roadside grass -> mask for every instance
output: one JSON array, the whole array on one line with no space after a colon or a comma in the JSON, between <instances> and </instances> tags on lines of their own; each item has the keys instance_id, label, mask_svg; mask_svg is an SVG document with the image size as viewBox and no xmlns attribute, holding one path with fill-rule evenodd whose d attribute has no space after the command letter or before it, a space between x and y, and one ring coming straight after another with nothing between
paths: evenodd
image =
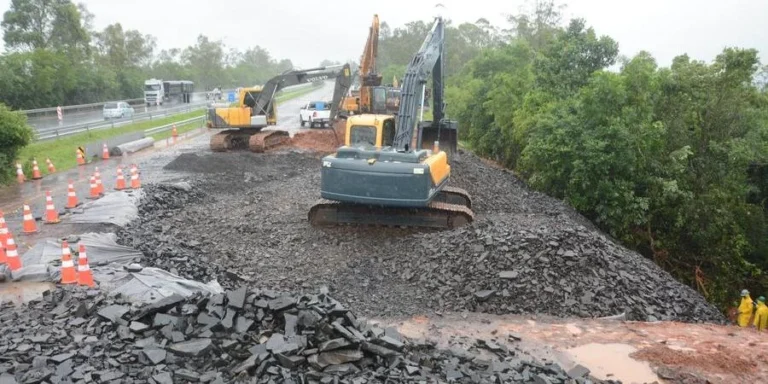
<instances>
[{"instance_id":1,"label":"roadside grass","mask_svg":"<svg viewBox=\"0 0 768 384\"><path fill-rule=\"evenodd\" d=\"M51 140L32 143L21 150L18 161L22 162L25 174L30 175L32 168L32 159L35 158L43 175L47 174L45 159L50 158L58 171L76 167L76 148L92 142L131 132L141 131L202 115L201 109L199 110L135 123L108 129L90 131L61 138L57 140Z\"/></svg>"},{"instance_id":2,"label":"roadside grass","mask_svg":"<svg viewBox=\"0 0 768 384\"><path fill-rule=\"evenodd\" d=\"M178 135L191 131L195 129L199 129L204 126L205 122L204 120L199 120L191 122L184 124L176 125ZM165 130L167 131L160 132L150 135L155 141L159 141L164 140L172 136L172 130ZM198 116L203 116L203 114L198 114Z\"/></svg>"}]
</instances>

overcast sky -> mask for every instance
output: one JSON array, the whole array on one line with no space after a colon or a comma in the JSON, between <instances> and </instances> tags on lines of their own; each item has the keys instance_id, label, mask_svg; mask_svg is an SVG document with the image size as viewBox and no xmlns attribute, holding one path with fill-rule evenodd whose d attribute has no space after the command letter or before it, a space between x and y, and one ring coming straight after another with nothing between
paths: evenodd
<instances>
[{"instance_id":1,"label":"overcast sky","mask_svg":"<svg viewBox=\"0 0 768 384\"><path fill-rule=\"evenodd\" d=\"M385 1L317 0L256 0L234 1L189 0L81 0L95 16L94 24L98 30L111 23L120 22L126 28L139 30L157 37L158 48L185 47L194 43L198 34L204 34L213 39L222 39L226 45L243 49L257 44L265 48L276 58L289 58L299 67L315 66L323 59L339 60L359 59L372 17L376 13L393 28L414 20L430 20L437 12L435 6L438 2L445 6L443 15L457 23L485 18L497 25L504 23L504 14L518 12L525 0L391 0ZM726 46L758 48L763 64L768 62L768 0L568 0L565 12L566 18L582 17L600 34L606 34L617 40L622 54L631 56L641 50L649 50L661 65L668 65L674 56L685 53L696 59L710 61ZM10 5L10 0L0 0L0 7L6 11Z\"/></svg>"}]
</instances>

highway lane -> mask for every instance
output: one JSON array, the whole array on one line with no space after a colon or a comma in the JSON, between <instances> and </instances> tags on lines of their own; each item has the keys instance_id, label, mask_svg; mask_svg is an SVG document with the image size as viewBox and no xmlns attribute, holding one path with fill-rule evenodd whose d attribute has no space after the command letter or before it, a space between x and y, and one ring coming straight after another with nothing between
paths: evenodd
<instances>
[{"instance_id":1,"label":"highway lane","mask_svg":"<svg viewBox=\"0 0 768 384\"><path fill-rule=\"evenodd\" d=\"M299 111L305 104L311 101L322 101L320 100L330 101L333 96L333 92L335 83L331 81L326 81L323 86L313 91L295 98L285 101L277 106L277 125L264 129L267 130L287 130L292 138L298 132L307 130L309 129L300 127Z\"/></svg>"},{"instance_id":2,"label":"highway lane","mask_svg":"<svg viewBox=\"0 0 768 384\"><path fill-rule=\"evenodd\" d=\"M53 128L59 126L69 126L88 123L95 123L104 122L101 108L97 109L71 112L63 111L63 120L60 125L56 114L39 115L30 117L28 119L29 124L38 129ZM185 105L179 102L165 103L159 107L155 105L148 107L145 105L140 105L134 106L135 114L150 112L157 112ZM189 105L205 105L206 101L204 94L194 94ZM113 119L116 121L131 119L127 117L123 119Z\"/></svg>"}]
</instances>

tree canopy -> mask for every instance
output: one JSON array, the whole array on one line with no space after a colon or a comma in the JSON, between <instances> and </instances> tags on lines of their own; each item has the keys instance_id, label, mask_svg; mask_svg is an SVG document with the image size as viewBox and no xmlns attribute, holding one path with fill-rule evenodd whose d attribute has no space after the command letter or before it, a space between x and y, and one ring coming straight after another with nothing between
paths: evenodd
<instances>
[{"instance_id":1,"label":"tree canopy","mask_svg":"<svg viewBox=\"0 0 768 384\"><path fill-rule=\"evenodd\" d=\"M142 96L144 79L155 78L195 81L196 90L207 90L217 87L231 87L260 84L277 74L293 67L291 61L275 59L263 48L256 46L243 51L228 47L222 42L200 35L193 46L158 51L155 37L136 30L126 29L118 22L98 31L92 28L93 15L82 5L75 5L71 0L12 0L10 7L4 14L1 26L4 32L4 41L7 53L0 57L0 101L16 110L86 103L117 99L138 98Z\"/></svg>"}]
</instances>

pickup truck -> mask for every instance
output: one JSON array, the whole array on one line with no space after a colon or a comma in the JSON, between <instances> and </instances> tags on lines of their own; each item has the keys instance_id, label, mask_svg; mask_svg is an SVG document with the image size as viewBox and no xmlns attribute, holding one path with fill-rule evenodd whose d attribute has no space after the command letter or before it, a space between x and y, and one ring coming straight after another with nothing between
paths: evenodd
<instances>
[{"instance_id":1,"label":"pickup truck","mask_svg":"<svg viewBox=\"0 0 768 384\"><path fill-rule=\"evenodd\" d=\"M330 123L330 111L331 107L330 103L323 101L310 101L300 109L300 124L303 128L307 122L312 129L317 125L321 127L326 126Z\"/></svg>"}]
</instances>

